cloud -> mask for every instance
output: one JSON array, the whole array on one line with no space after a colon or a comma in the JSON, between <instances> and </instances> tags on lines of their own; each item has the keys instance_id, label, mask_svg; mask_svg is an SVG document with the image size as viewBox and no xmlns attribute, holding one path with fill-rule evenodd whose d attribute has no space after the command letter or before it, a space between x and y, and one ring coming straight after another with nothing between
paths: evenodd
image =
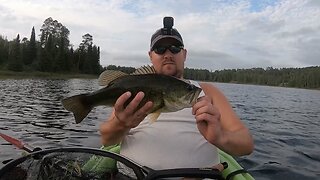
<instances>
[{"instance_id":1,"label":"cloud","mask_svg":"<svg viewBox=\"0 0 320 180\"><path fill-rule=\"evenodd\" d=\"M237 58L232 56L232 55L224 53L225 52L220 52L212 50L208 51L197 51L192 50L188 51L188 58L186 62L187 67L200 68L205 68L201 65L205 64L207 66L206 69L211 70L222 69L227 68L239 68L238 66L236 67L234 66L238 60Z\"/></svg>"},{"instance_id":2,"label":"cloud","mask_svg":"<svg viewBox=\"0 0 320 180\"><path fill-rule=\"evenodd\" d=\"M103 1L93 0L89 1L81 0L64 0L60 1L36 0L14 0L8 1L0 0L0 33L10 39L15 38L18 32L23 37L29 37L33 25L36 29L36 33L40 34L39 30L44 20L49 17L58 20L70 30L70 41L76 48L79 44L83 34L90 33L93 37L94 43L101 48L101 64L105 66L111 64L136 67L150 62L147 53L149 49L150 37L158 28L162 27L162 17L172 15L175 19L175 26L182 35L188 52L188 58L186 65L191 68L206 68L212 70L229 68L272 67L297 67L313 65L319 65L319 52L320 4L318 0L263 0L259 1L245 0L233 1L235 0L218 1L204 0L200 1L184 0L173 1L169 0L154 0L150 1L136 0L107 0Z\"/></svg>"},{"instance_id":3,"label":"cloud","mask_svg":"<svg viewBox=\"0 0 320 180\"><path fill-rule=\"evenodd\" d=\"M320 64L320 38L317 38L305 39L302 38L298 40L294 47L296 47L297 50L294 55L295 55L297 63L301 63L301 67L302 66L315 66ZM301 61L302 62L304 63L302 65Z\"/></svg>"}]
</instances>

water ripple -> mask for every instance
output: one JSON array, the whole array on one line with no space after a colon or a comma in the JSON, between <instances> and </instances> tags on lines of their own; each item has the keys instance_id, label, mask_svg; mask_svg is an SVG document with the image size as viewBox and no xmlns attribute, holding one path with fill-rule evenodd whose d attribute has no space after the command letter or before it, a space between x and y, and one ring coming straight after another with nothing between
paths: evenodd
<instances>
[{"instance_id":1,"label":"water ripple","mask_svg":"<svg viewBox=\"0 0 320 180\"><path fill-rule=\"evenodd\" d=\"M257 179L290 179L294 180L305 179L317 179L320 175L320 134L319 130L320 124L320 91L286 88L218 83L217 85L227 96L235 110L253 134L255 145L255 150L251 155L237 158L238 162L246 168ZM68 96L94 91L100 88L95 80L74 79L66 80L51 80L30 79L26 80L0 80L0 131L17 138L35 147L49 148L71 146L77 146L100 147L99 126L111 112L111 108L98 107L94 109L84 121L76 125L73 116L61 106L61 99ZM13 158L21 157L21 151L4 141L0 139L0 162Z\"/></svg>"}]
</instances>

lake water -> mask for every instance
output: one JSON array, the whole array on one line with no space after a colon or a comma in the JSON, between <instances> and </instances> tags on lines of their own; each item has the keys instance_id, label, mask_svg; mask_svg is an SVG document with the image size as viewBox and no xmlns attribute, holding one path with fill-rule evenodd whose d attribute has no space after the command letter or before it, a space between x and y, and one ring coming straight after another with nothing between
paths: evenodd
<instances>
[{"instance_id":1,"label":"lake water","mask_svg":"<svg viewBox=\"0 0 320 180\"><path fill-rule=\"evenodd\" d=\"M255 151L250 155L236 159L257 179L290 179L294 180L307 179L319 179L320 173L320 91L288 88L247 85L215 83L225 94L238 114L253 134L255 145ZM101 107L94 109L86 120L79 124L75 124L73 116L62 107L60 100L65 97L99 89L96 80L79 79L61 80L50 80L30 79L28 80L0 80L0 132L17 138L35 147L49 148L56 147L75 146L96 147L100 146L98 129L101 122L105 120L111 112L111 108ZM0 138L0 168L4 166L2 162L11 158L19 158L23 152Z\"/></svg>"}]
</instances>

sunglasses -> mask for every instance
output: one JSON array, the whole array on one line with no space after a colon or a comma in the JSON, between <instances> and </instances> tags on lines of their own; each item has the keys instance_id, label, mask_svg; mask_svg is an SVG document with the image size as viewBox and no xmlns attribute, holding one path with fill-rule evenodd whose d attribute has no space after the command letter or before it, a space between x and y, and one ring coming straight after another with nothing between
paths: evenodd
<instances>
[{"instance_id":1,"label":"sunglasses","mask_svg":"<svg viewBox=\"0 0 320 180\"><path fill-rule=\"evenodd\" d=\"M155 53L160 55L165 53L168 48L170 52L174 54L176 54L180 52L181 50L182 48L183 50L183 46L180 46L171 45L167 46L159 46L152 49Z\"/></svg>"}]
</instances>

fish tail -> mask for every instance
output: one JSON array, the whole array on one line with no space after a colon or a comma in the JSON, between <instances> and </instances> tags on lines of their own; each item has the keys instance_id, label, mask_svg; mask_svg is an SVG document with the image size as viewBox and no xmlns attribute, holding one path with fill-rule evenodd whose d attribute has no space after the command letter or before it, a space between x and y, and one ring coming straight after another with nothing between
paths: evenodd
<instances>
[{"instance_id":1,"label":"fish tail","mask_svg":"<svg viewBox=\"0 0 320 180\"><path fill-rule=\"evenodd\" d=\"M65 109L73 113L74 117L77 124L83 121L84 118L89 114L92 109L92 105L87 102L87 94L81 94L79 95L73 96L62 100L62 103Z\"/></svg>"}]
</instances>

